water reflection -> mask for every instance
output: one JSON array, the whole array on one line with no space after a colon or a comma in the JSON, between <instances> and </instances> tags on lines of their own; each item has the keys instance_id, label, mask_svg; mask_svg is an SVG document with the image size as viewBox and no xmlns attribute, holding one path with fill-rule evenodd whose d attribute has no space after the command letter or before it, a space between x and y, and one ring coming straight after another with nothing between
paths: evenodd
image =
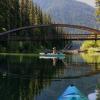
<instances>
[{"instance_id":1,"label":"water reflection","mask_svg":"<svg viewBox=\"0 0 100 100\"><path fill-rule=\"evenodd\" d=\"M69 75L69 78L77 78L91 76L97 74L99 74L100 73L100 69L98 66L97 68L97 64L99 66L100 63L96 62L95 63L93 62L87 62L82 58L83 56L82 57L79 55L72 55L72 57L70 57L70 55L66 57L63 61L65 65L66 69L65 70L65 76L64 74L65 77ZM84 58L86 58L85 56Z\"/></svg>"},{"instance_id":2,"label":"water reflection","mask_svg":"<svg viewBox=\"0 0 100 100\"><path fill-rule=\"evenodd\" d=\"M46 59L39 59L38 57L26 56L28 57L22 56L0 56L0 98L2 100L56 100L57 98L64 89L65 88L70 84L73 83L77 85L79 86L77 87L83 88L82 85L84 80L84 84L91 84L87 86L84 86L83 92L89 92L91 89L90 85L93 88L96 84L97 80L99 80L99 69L100 71L99 67L95 68L94 65L94 63L88 62L81 58L80 55L66 55L66 58L64 59L50 59L44 60ZM51 89L53 91L55 91L54 95L50 93ZM98 78L93 77L96 75L98 76ZM93 81L95 80L94 84L92 84L92 80ZM92 78L90 77L93 76ZM45 95L46 93L46 97Z\"/></svg>"},{"instance_id":3,"label":"water reflection","mask_svg":"<svg viewBox=\"0 0 100 100\"><path fill-rule=\"evenodd\" d=\"M23 76L21 77L29 78L29 77L34 79L45 78L52 78L52 77L57 75L59 72L60 71L64 69L64 65L61 60L53 59L54 60L50 59L49 60L41 59L37 58L39 57L30 57L14 56L0 56L0 71L3 73L7 73L9 75L13 74L11 75L18 77ZM53 60L55 64L56 62L55 68L52 64L52 62Z\"/></svg>"},{"instance_id":4,"label":"water reflection","mask_svg":"<svg viewBox=\"0 0 100 100\"><path fill-rule=\"evenodd\" d=\"M94 68L98 70L100 70L100 53L90 54L86 53L88 54L82 53L81 55L85 62L89 63L94 64Z\"/></svg>"},{"instance_id":5,"label":"water reflection","mask_svg":"<svg viewBox=\"0 0 100 100\"><path fill-rule=\"evenodd\" d=\"M41 90L45 87L45 88L49 86L50 86L52 77L54 77L58 76L59 71L63 70L63 64L62 62L58 60L56 61L57 63L54 67L52 64L52 60L47 60L47 61L43 59L39 59L36 57L31 57L13 56L0 56L0 90L1 92L0 99L5 100L33 100L33 99L35 95L39 95Z\"/></svg>"},{"instance_id":6,"label":"water reflection","mask_svg":"<svg viewBox=\"0 0 100 100\"><path fill-rule=\"evenodd\" d=\"M91 54L87 53L81 53L82 58L88 63L100 63L100 53Z\"/></svg>"}]
</instances>

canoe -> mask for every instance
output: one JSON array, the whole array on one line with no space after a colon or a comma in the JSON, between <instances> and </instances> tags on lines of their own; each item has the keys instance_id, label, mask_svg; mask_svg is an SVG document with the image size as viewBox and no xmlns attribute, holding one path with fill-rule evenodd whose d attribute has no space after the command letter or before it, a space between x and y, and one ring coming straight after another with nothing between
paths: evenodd
<instances>
[{"instance_id":1,"label":"canoe","mask_svg":"<svg viewBox=\"0 0 100 100\"><path fill-rule=\"evenodd\" d=\"M69 87L64 91L62 95L60 96L59 97L57 100L88 100L88 98L81 93L79 89L75 88L77 87L73 85L69 85L71 86L67 86Z\"/></svg>"},{"instance_id":2,"label":"canoe","mask_svg":"<svg viewBox=\"0 0 100 100\"><path fill-rule=\"evenodd\" d=\"M55 53L57 54L50 53L44 54L46 53L40 53L40 58L48 58L46 59L52 58L50 59L55 58L60 58L58 59L62 58L65 58L65 54L61 53Z\"/></svg>"}]
</instances>

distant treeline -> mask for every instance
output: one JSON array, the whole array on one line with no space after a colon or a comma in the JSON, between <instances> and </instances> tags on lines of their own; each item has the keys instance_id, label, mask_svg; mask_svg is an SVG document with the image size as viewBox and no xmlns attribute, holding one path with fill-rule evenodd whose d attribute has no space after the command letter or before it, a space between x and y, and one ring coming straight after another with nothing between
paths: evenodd
<instances>
[{"instance_id":1,"label":"distant treeline","mask_svg":"<svg viewBox=\"0 0 100 100\"><path fill-rule=\"evenodd\" d=\"M41 8L37 6L37 5L33 3L33 0L0 0L0 32L3 32L12 29L24 26L27 26L39 24L49 24L53 23L51 17L43 12L42 12ZM61 28L45 28L47 29L39 28L35 28L37 29L32 30L34 29L26 30L10 34L7 35L5 39L7 41L0 41L0 52L32 52L39 52L44 49L47 48L51 49L53 46L57 46L57 48L62 48L64 46L65 42L65 41L58 40L54 41L49 41L47 40L35 42L29 41L13 41L9 40L9 38L13 38L12 35L16 38L19 37L26 37L31 38L38 35L39 36L44 36L50 34L52 34L54 36L63 32ZM1 39L1 35L0 37Z\"/></svg>"},{"instance_id":2,"label":"distant treeline","mask_svg":"<svg viewBox=\"0 0 100 100\"><path fill-rule=\"evenodd\" d=\"M0 0L0 32L9 30L15 28L25 26L36 24L46 24L51 23L51 19L50 16L47 15L42 13L42 10L37 5L33 3L33 0Z\"/></svg>"}]
</instances>

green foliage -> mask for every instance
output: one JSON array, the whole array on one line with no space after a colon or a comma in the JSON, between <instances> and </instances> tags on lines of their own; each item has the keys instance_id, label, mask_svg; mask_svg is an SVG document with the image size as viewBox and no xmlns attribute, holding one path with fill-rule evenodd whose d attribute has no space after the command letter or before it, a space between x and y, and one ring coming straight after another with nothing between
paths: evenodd
<instances>
[{"instance_id":1,"label":"green foliage","mask_svg":"<svg viewBox=\"0 0 100 100\"><path fill-rule=\"evenodd\" d=\"M100 0L96 0L96 11L97 21L100 22Z\"/></svg>"},{"instance_id":2,"label":"green foliage","mask_svg":"<svg viewBox=\"0 0 100 100\"><path fill-rule=\"evenodd\" d=\"M93 40L91 41L84 41L80 49L85 50L89 50L91 48L100 48L100 40L95 41Z\"/></svg>"},{"instance_id":3,"label":"green foliage","mask_svg":"<svg viewBox=\"0 0 100 100\"><path fill-rule=\"evenodd\" d=\"M20 27L33 25L40 24L51 24L52 22L50 15L44 14L41 9L41 8L37 6L37 5L33 3L33 0L0 0L0 32L3 32L12 29ZM57 43L64 44L60 42L62 41L52 41L52 42L47 40L43 41L33 42L26 40L27 41L14 41L9 39L20 38L28 38L30 40L35 36L40 37L53 36L53 37L57 35L55 34L61 33L63 32L55 29L57 28L49 28L45 29L41 28L35 28L33 31L33 29L21 31L19 32L9 34L5 36L5 42L0 42L0 52L18 52L16 53L23 52L39 52L39 51L44 49L47 48L51 49L53 46L59 44Z\"/></svg>"}]
</instances>

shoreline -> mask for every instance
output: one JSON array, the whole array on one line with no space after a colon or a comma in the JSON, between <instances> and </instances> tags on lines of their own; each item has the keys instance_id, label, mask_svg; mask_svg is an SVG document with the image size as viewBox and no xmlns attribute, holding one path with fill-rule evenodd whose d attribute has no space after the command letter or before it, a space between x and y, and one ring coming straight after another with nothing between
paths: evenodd
<instances>
[{"instance_id":1,"label":"shoreline","mask_svg":"<svg viewBox=\"0 0 100 100\"><path fill-rule=\"evenodd\" d=\"M88 50L84 50L76 49L74 50L63 50L62 53L69 54L73 54L86 53L100 53L100 51L94 51L90 50L92 51Z\"/></svg>"},{"instance_id":2,"label":"shoreline","mask_svg":"<svg viewBox=\"0 0 100 100\"><path fill-rule=\"evenodd\" d=\"M7 56L31 56L35 57L39 56L39 54L27 53L28 54L24 53L0 53L0 55Z\"/></svg>"}]
</instances>

